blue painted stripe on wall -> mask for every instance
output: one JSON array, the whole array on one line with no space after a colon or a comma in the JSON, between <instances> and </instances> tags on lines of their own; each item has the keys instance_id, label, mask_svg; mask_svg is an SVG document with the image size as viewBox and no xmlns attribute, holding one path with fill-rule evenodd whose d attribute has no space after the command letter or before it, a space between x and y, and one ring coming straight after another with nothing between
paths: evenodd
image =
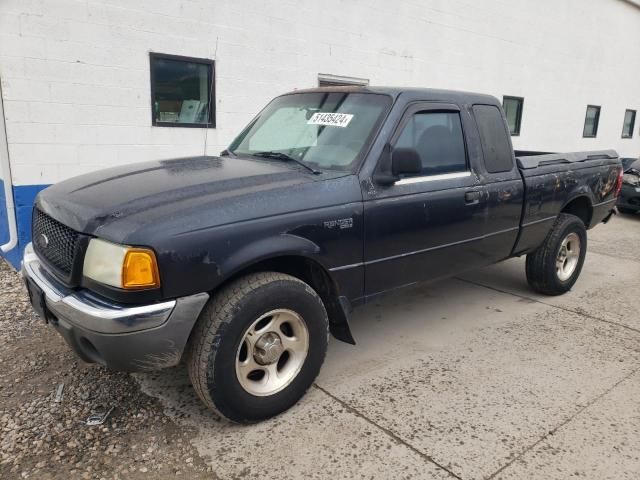
<instances>
[{"instance_id":1,"label":"blue painted stripe on wall","mask_svg":"<svg viewBox=\"0 0 640 480\"><path fill-rule=\"evenodd\" d=\"M14 202L16 209L16 213L18 232L18 245L12 250L3 255L15 269L19 269L22 256L25 247L31 240L31 219L33 203L37 194L50 185L21 185L13 187ZM9 238L8 223L0 223L0 238Z\"/></svg>"},{"instance_id":2,"label":"blue painted stripe on wall","mask_svg":"<svg viewBox=\"0 0 640 480\"><path fill-rule=\"evenodd\" d=\"M6 201L4 193L4 181L0 178L0 245L6 244L9 240L8 220L7 215L6 205Z\"/></svg>"}]
</instances>

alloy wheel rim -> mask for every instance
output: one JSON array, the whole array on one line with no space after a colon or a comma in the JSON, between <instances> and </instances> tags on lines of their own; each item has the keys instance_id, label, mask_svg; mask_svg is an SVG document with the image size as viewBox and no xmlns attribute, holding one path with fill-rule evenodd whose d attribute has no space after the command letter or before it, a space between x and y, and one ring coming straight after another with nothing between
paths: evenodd
<instances>
[{"instance_id":1,"label":"alloy wheel rim","mask_svg":"<svg viewBox=\"0 0 640 480\"><path fill-rule=\"evenodd\" d=\"M299 373L307 357L309 346L309 336L306 324L301 316L292 310L284 309L276 309L262 315L254 321L244 333L236 354L235 368L238 381L245 391L256 396L267 396L272 395L286 388Z\"/></svg>"},{"instance_id":2,"label":"alloy wheel rim","mask_svg":"<svg viewBox=\"0 0 640 480\"><path fill-rule=\"evenodd\" d=\"M579 236L575 233L571 233L566 236L562 242L556 258L556 270L558 278L562 281L568 280L573 274L578 266L581 248L581 244Z\"/></svg>"}]
</instances>

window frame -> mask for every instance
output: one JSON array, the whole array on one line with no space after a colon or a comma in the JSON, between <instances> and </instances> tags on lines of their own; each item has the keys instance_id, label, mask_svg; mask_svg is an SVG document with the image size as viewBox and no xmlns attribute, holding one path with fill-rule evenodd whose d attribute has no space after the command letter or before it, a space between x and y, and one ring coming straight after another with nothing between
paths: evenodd
<instances>
[{"instance_id":1,"label":"window frame","mask_svg":"<svg viewBox=\"0 0 640 480\"><path fill-rule=\"evenodd\" d=\"M625 139L629 139L633 138L635 126L635 123L637 115L637 111L632 109L626 109L625 114L623 118L623 124L621 138ZM625 134L625 122L628 111L632 113L632 120L631 122L629 134Z\"/></svg>"},{"instance_id":2,"label":"window frame","mask_svg":"<svg viewBox=\"0 0 640 480\"><path fill-rule=\"evenodd\" d=\"M458 171L439 174L426 175L418 174L413 176L401 178L393 183L396 186L441 180L447 180L467 177L471 177L472 172L471 167L469 149L462 109L457 105L453 104L418 101L410 103L405 110L401 119L398 123L390 138L388 143L392 151L408 123L413 115L420 113L455 113L459 116L462 135L462 139L465 153L465 169ZM377 168L381 167L379 163Z\"/></svg>"},{"instance_id":3,"label":"window frame","mask_svg":"<svg viewBox=\"0 0 640 480\"><path fill-rule=\"evenodd\" d=\"M190 128L216 128L216 115L215 60L154 52L150 52L149 55L151 106L152 126L163 127ZM193 63L203 64L208 66L208 75L207 82L209 86L209 117L207 123L191 123L165 122L156 120L154 112L156 92L156 81L154 69L154 60L160 59Z\"/></svg>"},{"instance_id":4,"label":"window frame","mask_svg":"<svg viewBox=\"0 0 640 480\"><path fill-rule=\"evenodd\" d=\"M586 108L584 121L583 126L583 133L582 138L596 138L597 136L601 111L601 106L588 104ZM584 132L587 124L587 116L590 108L594 108L598 110L594 119L594 129L593 134L588 135Z\"/></svg>"},{"instance_id":5,"label":"window frame","mask_svg":"<svg viewBox=\"0 0 640 480\"><path fill-rule=\"evenodd\" d=\"M507 127L509 128L509 132L510 136L519 136L521 132L521 128L522 118L523 111L524 97L512 96L507 95L503 95L502 108L505 114L505 118L507 119ZM508 123L508 118L506 115L506 110L504 106L505 104L505 100L514 100L518 101L518 107L516 113L516 120L515 131L513 132L510 131L510 127Z\"/></svg>"},{"instance_id":6,"label":"window frame","mask_svg":"<svg viewBox=\"0 0 640 480\"><path fill-rule=\"evenodd\" d=\"M346 86L355 86L353 87L362 86L368 86L370 82L369 79L336 75L330 74L325 74L319 73L317 77L318 81L318 87Z\"/></svg>"}]
</instances>

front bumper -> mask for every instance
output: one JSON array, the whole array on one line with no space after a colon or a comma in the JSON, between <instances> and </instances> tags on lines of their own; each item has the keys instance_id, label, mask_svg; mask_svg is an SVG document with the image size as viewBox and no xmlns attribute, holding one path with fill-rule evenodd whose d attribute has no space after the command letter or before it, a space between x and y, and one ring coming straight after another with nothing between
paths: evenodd
<instances>
[{"instance_id":1,"label":"front bumper","mask_svg":"<svg viewBox=\"0 0 640 480\"><path fill-rule=\"evenodd\" d=\"M179 362L193 326L209 297L207 292L154 304L133 306L115 303L87 290L72 290L66 287L45 269L29 243L25 250L21 271L30 292L32 303L36 302L33 290L37 290L45 319L59 332L74 351L85 361L99 363L115 370L132 371L151 370L173 366Z\"/></svg>"},{"instance_id":2,"label":"front bumper","mask_svg":"<svg viewBox=\"0 0 640 480\"><path fill-rule=\"evenodd\" d=\"M628 184L623 184L620 194L618 198L617 206L630 210L640 211L640 187L636 187Z\"/></svg>"}]
</instances>

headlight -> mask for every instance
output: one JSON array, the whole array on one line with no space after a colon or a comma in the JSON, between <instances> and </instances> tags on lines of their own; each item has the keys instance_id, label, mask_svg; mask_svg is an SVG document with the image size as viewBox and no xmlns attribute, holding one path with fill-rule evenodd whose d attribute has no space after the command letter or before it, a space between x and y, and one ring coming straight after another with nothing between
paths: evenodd
<instances>
[{"instance_id":1,"label":"headlight","mask_svg":"<svg viewBox=\"0 0 640 480\"><path fill-rule=\"evenodd\" d=\"M623 175L623 183L634 186L640 186L640 176L632 173L627 173Z\"/></svg>"},{"instance_id":2,"label":"headlight","mask_svg":"<svg viewBox=\"0 0 640 480\"><path fill-rule=\"evenodd\" d=\"M124 246L98 239L91 239L84 258L83 272L84 276L101 283L123 289L148 289L160 287L160 281L155 253L149 249Z\"/></svg>"}]
</instances>

